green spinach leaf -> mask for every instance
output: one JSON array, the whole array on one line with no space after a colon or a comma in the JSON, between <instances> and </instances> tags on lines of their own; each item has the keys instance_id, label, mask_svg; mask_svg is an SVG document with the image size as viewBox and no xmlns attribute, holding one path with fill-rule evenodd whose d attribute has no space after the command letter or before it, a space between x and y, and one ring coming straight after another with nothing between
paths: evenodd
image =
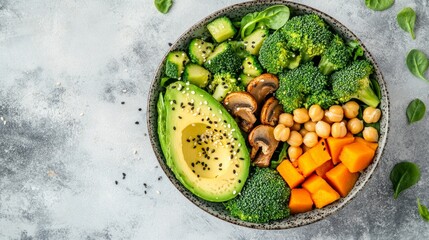
<instances>
[{"instance_id":1,"label":"green spinach leaf","mask_svg":"<svg viewBox=\"0 0 429 240\"><path fill-rule=\"evenodd\" d=\"M428 81L428 79L426 79L424 75L427 70L429 66L429 61L424 53L416 49L412 49L407 56L406 61L406 63L411 73L415 76L424 80Z\"/></svg>"},{"instance_id":2,"label":"green spinach leaf","mask_svg":"<svg viewBox=\"0 0 429 240\"><path fill-rule=\"evenodd\" d=\"M416 15L415 11L411 8L409 7L407 7L403 9L397 14L397 21L400 27L405 31L411 34L412 39L416 39L415 38L414 28L416 19Z\"/></svg>"},{"instance_id":3,"label":"green spinach leaf","mask_svg":"<svg viewBox=\"0 0 429 240\"><path fill-rule=\"evenodd\" d=\"M377 80L373 78L369 79L371 80L370 83L371 87L377 96L380 101L382 97L381 90L380 86Z\"/></svg>"},{"instance_id":4,"label":"green spinach leaf","mask_svg":"<svg viewBox=\"0 0 429 240\"><path fill-rule=\"evenodd\" d=\"M394 166L390 174L390 179L392 183L394 192L394 198L396 199L402 191L403 191L409 188L415 184L420 180L420 171L419 167L415 164L411 162L405 162L407 161L396 164L395 166Z\"/></svg>"},{"instance_id":5,"label":"green spinach leaf","mask_svg":"<svg viewBox=\"0 0 429 240\"><path fill-rule=\"evenodd\" d=\"M418 211L423 220L427 221L428 223L429 221L429 212L428 208L420 203L420 199L418 197L417 199Z\"/></svg>"},{"instance_id":6,"label":"green spinach leaf","mask_svg":"<svg viewBox=\"0 0 429 240\"><path fill-rule=\"evenodd\" d=\"M271 29L276 30L282 27L288 20L290 16L290 11L288 7L283 5L275 5L270 7L269 7L264 10L260 12L256 12L250 13L246 15L242 18L241 23L240 34L242 38L244 38L252 33L258 23L262 23Z\"/></svg>"},{"instance_id":7,"label":"green spinach leaf","mask_svg":"<svg viewBox=\"0 0 429 240\"><path fill-rule=\"evenodd\" d=\"M286 142L284 142L280 152L277 160L275 161L272 160L270 165L270 169L271 168L275 169L286 157L287 159L287 151L289 147L289 144Z\"/></svg>"},{"instance_id":8,"label":"green spinach leaf","mask_svg":"<svg viewBox=\"0 0 429 240\"><path fill-rule=\"evenodd\" d=\"M409 124L419 121L424 117L426 110L425 104L419 99L413 99L415 100L411 101L407 108L406 113L408 120Z\"/></svg>"},{"instance_id":9,"label":"green spinach leaf","mask_svg":"<svg viewBox=\"0 0 429 240\"><path fill-rule=\"evenodd\" d=\"M173 3L173 0L154 0L154 3L158 11L164 14L166 14L170 9Z\"/></svg>"},{"instance_id":10,"label":"green spinach leaf","mask_svg":"<svg viewBox=\"0 0 429 240\"><path fill-rule=\"evenodd\" d=\"M365 3L367 7L373 10L377 11L381 11L385 10L389 8L394 4L395 0L365 0Z\"/></svg>"}]
</instances>

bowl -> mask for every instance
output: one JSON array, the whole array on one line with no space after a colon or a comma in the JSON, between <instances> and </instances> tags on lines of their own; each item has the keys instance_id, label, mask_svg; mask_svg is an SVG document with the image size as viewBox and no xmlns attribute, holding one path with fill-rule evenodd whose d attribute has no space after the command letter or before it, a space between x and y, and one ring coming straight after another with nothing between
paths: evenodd
<instances>
[{"instance_id":1,"label":"bowl","mask_svg":"<svg viewBox=\"0 0 429 240\"><path fill-rule=\"evenodd\" d=\"M231 18L237 17L241 17L248 13L262 10L270 6L280 4L287 5L294 14L304 14L313 13L318 15L324 19L334 30L344 38L348 40L358 40L364 50L366 58L374 65L375 71L374 75L380 86L382 94L382 97L380 106L382 113L380 128L379 146L376 152L373 162L362 173L351 192L345 197L321 209L315 209L309 212L293 215L286 219L263 224L246 222L231 216L224 208L222 203L215 203L206 201L197 197L187 190L175 177L173 173L167 166L162 152L157 134L157 104L158 96L161 90L160 81L164 68L166 56L160 64L152 81L148 101L147 124L152 146L160 165L174 186L188 199L200 208L212 215L228 222L246 227L269 230L270 229L286 229L306 225L323 219L337 211L343 207L348 203L362 190L373 174L381 158L387 139L389 120L389 100L385 82L378 66L371 55L360 40L351 31L338 21L326 14L320 11L305 5L288 1L254 1L236 4L225 8L211 14L190 28L183 34L179 38L171 47L170 51L178 49L185 49L190 40L195 37L206 36L209 34L205 27L209 22L220 16L227 16Z\"/></svg>"}]
</instances>

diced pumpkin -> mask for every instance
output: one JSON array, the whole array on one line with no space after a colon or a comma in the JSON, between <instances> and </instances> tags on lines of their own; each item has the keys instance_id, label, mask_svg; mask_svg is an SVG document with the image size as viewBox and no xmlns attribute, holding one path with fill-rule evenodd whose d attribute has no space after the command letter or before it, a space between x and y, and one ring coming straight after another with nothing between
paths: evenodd
<instances>
[{"instance_id":1,"label":"diced pumpkin","mask_svg":"<svg viewBox=\"0 0 429 240\"><path fill-rule=\"evenodd\" d=\"M354 186L359 176L359 173L351 173L343 163L340 163L332 169L326 173L326 178L325 178L330 185L343 197L347 196Z\"/></svg>"},{"instance_id":2,"label":"diced pumpkin","mask_svg":"<svg viewBox=\"0 0 429 240\"><path fill-rule=\"evenodd\" d=\"M338 138L328 137L327 140L328 145L332 159L333 164L335 165L339 163L340 162L339 157L340 154L343 147L348 144L352 143L355 139L352 134L348 134L343 138Z\"/></svg>"},{"instance_id":3,"label":"diced pumpkin","mask_svg":"<svg viewBox=\"0 0 429 240\"><path fill-rule=\"evenodd\" d=\"M317 167L321 166L322 165L327 161L331 159L331 157L329 153L327 144L325 139L321 139L318 144L307 151L310 153L310 154L314 162L316 163Z\"/></svg>"},{"instance_id":4,"label":"diced pumpkin","mask_svg":"<svg viewBox=\"0 0 429 240\"><path fill-rule=\"evenodd\" d=\"M321 208L339 199L340 195L322 178L321 177L314 174L308 178L302 185L303 188L310 192L311 196L312 199L316 207L317 208Z\"/></svg>"},{"instance_id":5,"label":"diced pumpkin","mask_svg":"<svg viewBox=\"0 0 429 240\"><path fill-rule=\"evenodd\" d=\"M300 185L305 179L292 164L289 160L286 159L280 163L281 164L277 166L277 170L289 186L290 188L294 188Z\"/></svg>"},{"instance_id":6,"label":"diced pumpkin","mask_svg":"<svg viewBox=\"0 0 429 240\"><path fill-rule=\"evenodd\" d=\"M378 145L378 143L370 142L369 142L364 139L360 137L356 137L355 140L355 142L360 142L365 144L369 147L375 151L377 149Z\"/></svg>"},{"instance_id":7,"label":"diced pumpkin","mask_svg":"<svg viewBox=\"0 0 429 240\"><path fill-rule=\"evenodd\" d=\"M297 189L292 189L291 192L289 203L289 208L292 214L301 213L306 212L312 210L313 205L313 201L308 191L304 189L300 189L296 188Z\"/></svg>"},{"instance_id":8,"label":"diced pumpkin","mask_svg":"<svg viewBox=\"0 0 429 240\"><path fill-rule=\"evenodd\" d=\"M353 173L361 171L365 169L372 161L376 151L372 149L365 144L360 142L354 142L343 147L339 157L342 163L346 166L349 171Z\"/></svg>"},{"instance_id":9,"label":"diced pumpkin","mask_svg":"<svg viewBox=\"0 0 429 240\"><path fill-rule=\"evenodd\" d=\"M325 174L333 168L334 168L334 166L333 162L329 160L329 161L326 162L319 167L315 170L317 175L323 178L325 178Z\"/></svg>"},{"instance_id":10,"label":"diced pumpkin","mask_svg":"<svg viewBox=\"0 0 429 240\"><path fill-rule=\"evenodd\" d=\"M307 151L298 158L298 167L304 177L306 177L310 175L316 170L318 166L313 160L309 152Z\"/></svg>"}]
</instances>

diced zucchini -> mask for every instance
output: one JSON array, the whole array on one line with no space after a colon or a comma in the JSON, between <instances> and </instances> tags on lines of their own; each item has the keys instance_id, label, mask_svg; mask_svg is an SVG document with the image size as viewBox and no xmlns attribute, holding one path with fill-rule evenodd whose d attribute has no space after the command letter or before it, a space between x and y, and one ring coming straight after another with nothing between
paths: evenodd
<instances>
[{"instance_id":1,"label":"diced zucchini","mask_svg":"<svg viewBox=\"0 0 429 240\"><path fill-rule=\"evenodd\" d=\"M213 43L207 42L201 39L195 38L190 42L189 47L189 54L190 60L194 63L201 65L205 62L207 58L211 53L213 51L214 47Z\"/></svg>"},{"instance_id":2,"label":"diced zucchini","mask_svg":"<svg viewBox=\"0 0 429 240\"><path fill-rule=\"evenodd\" d=\"M184 66L189 62L189 59L186 53L182 51L172 51L174 52L170 52L167 56L165 73L167 77L178 79L180 80L182 74L184 70Z\"/></svg>"},{"instance_id":3,"label":"diced zucchini","mask_svg":"<svg viewBox=\"0 0 429 240\"><path fill-rule=\"evenodd\" d=\"M243 69L243 73L250 76L255 77L260 75L263 73L263 69L261 65L255 56L251 55L248 55L243 61L242 65Z\"/></svg>"},{"instance_id":4,"label":"diced zucchini","mask_svg":"<svg viewBox=\"0 0 429 240\"><path fill-rule=\"evenodd\" d=\"M250 54L254 55L258 55L261 47L264 40L268 37L269 33L268 29L264 28L262 29L258 29L256 30L248 36L243 39L246 49Z\"/></svg>"},{"instance_id":5,"label":"diced zucchini","mask_svg":"<svg viewBox=\"0 0 429 240\"><path fill-rule=\"evenodd\" d=\"M215 41L219 43L231 38L236 34L236 30L233 25L231 21L228 17L220 17L211 22L207 25L207 28L210 33L215 40Z\"/></svg>"},{"instance_id":6,"label":"diced zucchini","mask_svg":"<svg viewBox=\"0 0 429 240\"><path fill-rule=\"evenodd\" d=\"M242 85L246 87L250 82L251 81L255 78L251 76L243 73L242 72L239 76L240 82L241 80Z\"/></svg>"},{"instance_id":7,"label":"diced zucchini","mask_svg":"<svg viewBox=\"0 0 429 240\"><path fill-rule=\"evenodd\" d=\"M210 72L201 66L196 64L191 63L186 65L183 75L183 79L184 81L188 81L193 84L201 88L203 88L207 85L209 80L211 76Z\"/></svg>"}]
</instances>

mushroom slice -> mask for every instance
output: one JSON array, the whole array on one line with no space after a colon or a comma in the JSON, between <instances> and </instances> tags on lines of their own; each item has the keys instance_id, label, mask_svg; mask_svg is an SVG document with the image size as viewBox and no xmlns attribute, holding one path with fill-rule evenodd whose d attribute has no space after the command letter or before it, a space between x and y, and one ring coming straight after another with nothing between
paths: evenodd
<instances>
[{"instance_id":1,"label":"mushroom slice","mask_svg":"<svg viewBox=\"0 0 429 240\"><path fill-rule=\"evenodd\" d=\"M251 157L252 161L256 166L261 167L267 167L270 165L270 161L273 154L277 147L279 142L274 138L274 127L267 125L259 125L252 130L248 137L249 142L252 147L251 152Z\"/></svg>"},{"instance_id":2,"label":"mushroom slice","mask_svg":"<svg viewBox=\"0 0 429 240\"><path fill-rule=\"evenodd\" d=\"M254 124L257 120L254 113L257 109L257 103L253 96L246 92L232 92L225 97L223 103L226 109L234 116L239 118L240 120L239 124L241 129L246 132L248 132L252 129Z\"/></svg>"},{"instance_id":3,"label":"mushroom slice","mask_svg":"<svg viewBox=\"0 0 429 240\"><path fill-rule=\"evenodd\" d=\"M277 77L274 75L269 73L265 73L253 79L247 86L247 92L249 92L255 99L258 104L260 107L262 103L269 94L273 93L277 90L279 86L279 82Z\"/></svg>"},{"instance_id":4,"label":"mushroom slice","mask_svg":"<svg viewBox=\"0 0 429 240\"><path fill-rule=\"evenodd\" d=\"M284 112L283 111L283 107L275 97L270 97L264 104L261 111L261 118L260 120L262 124L270 125L275 127L277 124L279 119L279 115Z\"/></svg>"}]
</instances>

